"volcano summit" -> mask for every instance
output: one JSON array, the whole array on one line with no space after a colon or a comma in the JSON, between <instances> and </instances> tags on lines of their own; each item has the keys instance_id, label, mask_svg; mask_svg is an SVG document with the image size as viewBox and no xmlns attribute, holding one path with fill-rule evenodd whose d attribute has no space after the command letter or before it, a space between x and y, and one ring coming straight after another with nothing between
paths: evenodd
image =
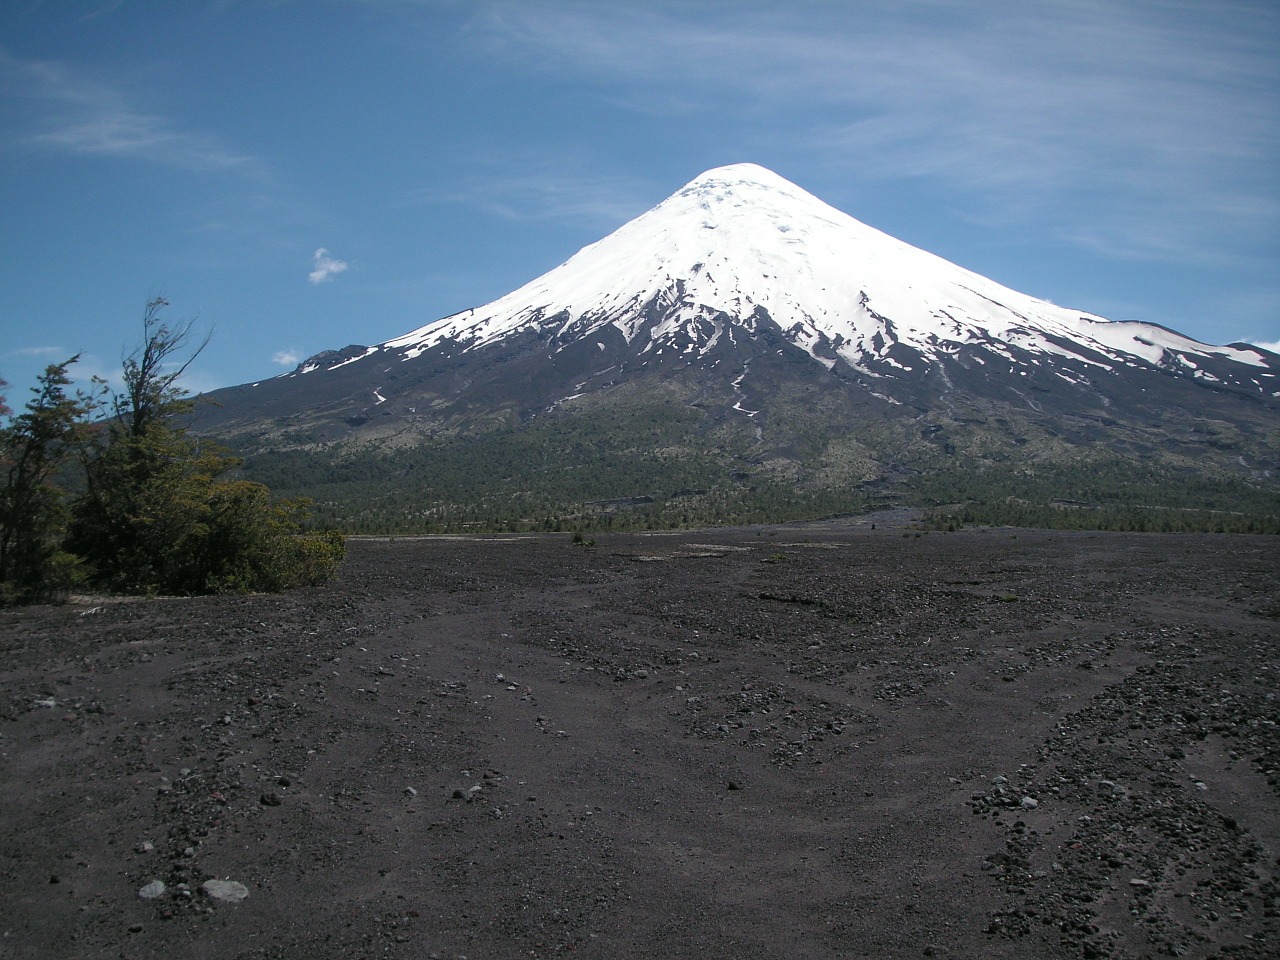
<instances>
[{"instance_id":1,"label":"volcano summit","mask_svg":"<svg viewBox=\"0 0 1280 960\"><path fill-rule=\"evenodd\" d=\"M215 392L197 424L248 451L316 450L340 443L345 455L456 443L462 438L550 431L572 446L589 436L624 459L666 460L672 471L646 470L630 481L586 483L584 499L663 498L683 475L700 491L756 478L804 489L845 490L948 469L1075 461L1082 453L1273 484L1280 446L1280 357L1252 345L1207 345L1153 324L1110 321L1022 294L870 228L760 166L738 163L706 172L649 211L512 293L375 346L352 346L315 355L281 378ZM527 479L512 475L513 489L528 487Z\"/></svg>"}]
</instances>

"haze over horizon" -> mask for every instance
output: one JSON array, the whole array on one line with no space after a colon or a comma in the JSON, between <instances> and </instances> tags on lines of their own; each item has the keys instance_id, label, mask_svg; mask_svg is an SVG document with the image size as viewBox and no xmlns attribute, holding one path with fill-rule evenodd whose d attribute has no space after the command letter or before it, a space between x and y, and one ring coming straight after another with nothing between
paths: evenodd
<instances>
[{"instance_id":1,"label":"haze over horizon","mask_svg":"<svg viewBox=\"0 0 1280 960\"><path fill-rule=\"evenodd\" d=\"M357 2L156 4L115 2L13 3L0 16L0 285L0 374L16 407L43 365L83 351L77 374L111 376L138 335L144 301L164 294L174 321L197 316L214 338L186 381L195 391L273 376L319 350L382 341L510 292L651 207L707 169L742 160L761 164L863 222L1029 295L1117 320L1156 322L1206 342L1280 342L1280 14L1268 3L1187 4L1152 0L1056 0L1011 12L998 3L878 2L772 4L750 0L696 3Z\"/></svg>"}]
</instances>

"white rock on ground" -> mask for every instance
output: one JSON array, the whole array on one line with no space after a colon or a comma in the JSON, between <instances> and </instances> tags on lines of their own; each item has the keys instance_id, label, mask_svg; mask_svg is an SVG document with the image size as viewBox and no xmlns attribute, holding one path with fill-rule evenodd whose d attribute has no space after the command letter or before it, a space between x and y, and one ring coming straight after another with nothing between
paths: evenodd
<instances>
[{"instance_id":1,"label":"white rock on ground","mask_svg":"<svg viewBox=\"0 0 1280 960\"><path fill-rule=\"evenodd\" d=\"M235 881L213 879L202 884L202 889L206 895L214 899L226 902L238 902L247 898L249 894L247 887Z\"/></svg>"}]
</instances>

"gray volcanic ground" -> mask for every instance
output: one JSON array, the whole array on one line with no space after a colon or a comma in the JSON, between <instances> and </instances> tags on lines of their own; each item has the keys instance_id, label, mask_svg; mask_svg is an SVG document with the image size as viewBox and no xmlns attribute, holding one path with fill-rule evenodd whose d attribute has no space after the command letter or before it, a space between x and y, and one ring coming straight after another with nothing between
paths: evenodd
<instances>
[{"instance_id":1,"label":"gray volcanic ground","mask_svg":"<svg viewBox=\"0 0 1280 960\"><path fill-rule=\"evenodd\" d=\"M603 537L578 547L565 536L355 541L335 584L281 596L105 601L0 613L0 957L370 957L1274 957L1280 950L1279 540L1272 538L983 531L920 535L883 518L876 523Z\"/></svg>"}]
</instances>

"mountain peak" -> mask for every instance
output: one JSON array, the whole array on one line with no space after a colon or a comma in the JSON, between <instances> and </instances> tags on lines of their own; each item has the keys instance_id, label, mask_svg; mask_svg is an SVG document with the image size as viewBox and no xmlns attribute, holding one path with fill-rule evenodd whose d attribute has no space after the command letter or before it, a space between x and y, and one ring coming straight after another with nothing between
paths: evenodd
<instances>
[{"instance_id":1,"label":"mountain peak","mask_svg":"<svg viewBox=\"0 0 1280 960\"><path fill-rule=\"evenodd\" d=\"M676 194L707 187L714 187L746 185L791 191L804 192L798 186L771 170L755 163L743 162L713 168L704 172L692 180Z\"/></svg>"},{"instance_id":2,"label":"mountain peak","mask_svg":"<svg viewBox=\"0 0 1280 960\"><path fill-rule=\"evenodd\" d=\"M546 416L554 421L545 435L603 438L629 463L600 498L651 494L634 478L662 475L677 489L701 487L681 472L689 460L712 455L730 477L754 475L837 487L929 469L953 456L974 463L1032 463L1043 457L1075 458L1084 448L1104 447L1123 457L1164 459L1265 476L1276 469L1275 418L1280 402L1280 358L1255 347L1206 345L1153 324L1110 321L1022 294L865 225L760 165L734 164L708 170L649 210L510 294L378 345L319 353L282 378L221 392L203 417L231 432L254 432L284 444L325 444L354 437L401 446L419 439L482 433L499 425L520 432ZM537 455L540 471L554 460L577 472L583 449L568 441L561 452ZM525 476L500 454L502 476Z\"/></svg>"},{"instance_id":3,"label":"mountain peak","mask_svg":"<svg viewBox=\"0 0 1280 960\"><path fill-rule=\"evenodd\" d=\"M653 208L549 272L490 304L440 320L382 345L409 358L447 344L451 352L475 350L518 335L537 332L561 349L574 339L596 341L611 328L643 354L691 363L710 358L729 341L773 331L831 370L838 366L875 379L934 368L960 350L978 350L978 360L1033 365L1050 356L1105 370L1136 361L1207 377L1197 358L1222 357L1256 367L1266 366L1254 351L1205 345L1154 325L1114 322L1025 295L880 232L827 204L769 169L750 162L709 169ZM1264 386L1252 380L1237 384L1259 392Z\"/></svg>"}]
</instances>

